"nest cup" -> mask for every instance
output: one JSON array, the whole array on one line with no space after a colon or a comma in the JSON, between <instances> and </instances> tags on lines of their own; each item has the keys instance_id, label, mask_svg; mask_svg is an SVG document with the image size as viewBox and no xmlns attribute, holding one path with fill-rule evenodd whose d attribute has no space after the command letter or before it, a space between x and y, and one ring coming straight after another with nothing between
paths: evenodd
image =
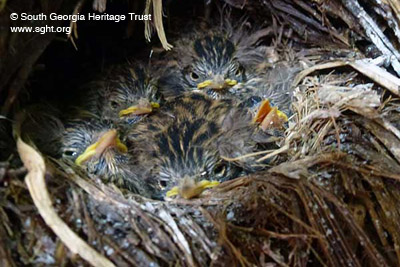
<instances>
[{"instance_id":1,"label":"nest cup","mask_svg":"<svg viewBox=\"0 0 400 267\"><path fill-rule=\"evenodd\" d=\"M0 117L0 231L0 266L32 265L159 266L175 264L185 266L236 265L328 266L355 265L375 266L398 265L400 257L398 223L400 157L399 104L399 6L393 1L367 3L361 0L341 1L322 1L320 5L312 1L191 1L130 1L119 3L96 0L92 1L53 1L40 5L33 3L26 5L20 1L0 2L0 21L5 25L0 36L0 90L2 113ZM257 33L245 37L263 56L255 70L264 74L271 88L291 92L290 115L283 131L273 138L274 145L251 154L224 159L230 162L243 161L262 170L227 181L193 199L178 198L167 201L151 199L94 178L72 164L58 159L57 151L45 151L40 147L57 147L57 142L45 137L50 131L61 127L52 117L64 119L74 112L70 109L81 97L82 84L97 80L108 66L134 58L152 66L155 57L166 58L174 52L174 41L194 28L202 31L227 22L241 22L242 31ZM73 19L35 20L10 20L10 13L75 15L88 13L117 15L142 14L152 16L152 21L128 19L117 22ZM41 27L45 24L56 27L73 27L70 35L59 33L12 33L10 27ZM49 119L36 120L32 107L39 106ZM172 67L161 59L159 68ZM287 66L296 66L295 75L291 71ZM65 111L59 114L49 106ZM252 51L245 51L253 61Z\"/></svg>"}]
</instances>

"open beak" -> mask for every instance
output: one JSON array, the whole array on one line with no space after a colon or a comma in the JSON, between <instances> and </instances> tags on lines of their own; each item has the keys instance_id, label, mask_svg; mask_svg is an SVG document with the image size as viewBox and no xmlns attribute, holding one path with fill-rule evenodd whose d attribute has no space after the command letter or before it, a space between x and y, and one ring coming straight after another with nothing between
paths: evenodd
<instances>
[{"instance_id":1,"label":"open beak","mask_svg":"<svg viewBox=\"0 0 400 267\"><path fill-rule=\"evenodd\" d=\"M266 130L270 128L280 128L282 127L284 123L288 121L288 118L286 114L281 111L276 107L271 107L269 100L263 100L261 103L260 107L255 116L253 120L254 123L259 123L261 128L265 131Z\"/></svg>"},{"instance_id":2,"label":"open beak","mask_svg":"<svg viewBox=\"0 0 400 267\"><path fill-rule=\"evenodd\" d=\"M233 86L237 84L237 82L236 80L228 79L223 79L225 78L221 75L217 75L211 80L207 80L200 83L197 86L198 89L210 88L216 90L220 90Z\"/></svg>"},{"instance_id":3,"label":"open beak","mask_svg":"<svg viewBox=\"0 0 400 267\"><path fill-rule=\"evenodd\" d=\"M180 195L182 197L186 199L190 199L199 196L205 189L214 187L220 184L220 182L216 181L203 180L199 182L196 182L192 179L188 178L184 178L181 182L179 186L174 187L166 193L166 197L171 197L176 195Z\"/></svg>"},{"instance_id":4,"label":"open beak","mask_svg":"<svg viewBox=\"0 0 400 267\"><path fill-rule=\"evenodd\" d=\"M119 138L115 129L112 129L103 134L96 143L93 144L86 148L86 150L80 155L78 157L75 161L75 163L79 166L80 166L85 162L90 159L94 157L98 157L109 147L113 147L117 148L120 152L126 153L128 151L127 147L123 144Z\"/></svg>"},{"instance_id":5,"label":"open beak","mask_svg":"<svg viewBox=\"0 0 400 267\"><path fill-rule=\"evenodd\" d=\"M154 102L148 102L144 103L140 103L137 105L132 106L119 112L119 117L121 118L132 114L133 115L141 115L150 114L155 108L159 108L160 106L158 103Z\"/></svg>"}]
</instances>

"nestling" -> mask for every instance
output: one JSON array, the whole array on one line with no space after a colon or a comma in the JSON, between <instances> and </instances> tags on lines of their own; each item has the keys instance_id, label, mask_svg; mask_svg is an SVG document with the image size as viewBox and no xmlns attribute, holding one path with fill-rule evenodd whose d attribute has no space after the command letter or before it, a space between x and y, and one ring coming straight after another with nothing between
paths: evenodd
<instances>
[{"instance_id":1,"label":"nestling","mask_svg":"<svg viewBox=\"0 0 400 267\"><path fill-rule=\"evenodd\" d=\"M117 131L110 122L92 119L87 121L79 120L72 121L67 124L61 140L62 145L60 151L63 159L82 167L87 172L90 177L97 177L106 182L111 182L121 187L124 187L136 193L142 193L144 186L140 181L136 181L132 179L134 177L131 170L132 164L132 157L128 154L128 150L126 146L120 139Z\"/></svg>"},{"instance_id":2,"label":"nestling","mask_svg":"<svg viewBox=\"0 0 400 267\"><path fill-rule=\"evenodd\" d=\"M185 198L191 198L197 196L206 188L214 186L220 182L237 177L244 172L241 164L225 161L222 157L234 157L252 152L257 145L252 139L255 129L251 121L251 116L246 112L237 108L233 101L227 99L223 100L214 100L199 93L192 93L175 99L165 104L158 113L150 117L145 121L136 125L127 135L127 139L131 148L129 153L135 157L136 163L134 168L136 179L145 179L151 198L161 198L177 194Z\"/></svg>"},{"instance_id":3,"label":"nestling","mask_svg":"<svg viewBox=\"0 0 400 267\"><path fill-rule=\"evenodd\" d=\"M257 42L266 34L261 30L255 31L248 28L248 23L246 19L242 19L234 26L227 21L223 21L220 26L210 28L207 30L202 29L194 30L190 33L185 35L176 41L174 50L170 56L169 65L166 72L161 76L160 83L163 94L167 97L173 97L188 91L195 91L202 92L213 98L226 98L242 92L237 91L237 85L244 83L253 76L254 69L258 64L264 60L263 46L257 47Z\"/></svg>"},{"instance_id":4,"label":"nestling","mask_svg":"<svg viewBox=\"0 0 400 267\"><path fill-rule=\"evenodd\" d=\"M160 106L161 96L158 91L157 81L150 76L149 70L140 63L136 62L132 62L125 64L112 67L101 79L91 82L83 88L87 93L82 100L83 102L80 108L86 110L104 120L109 120L117 124L121 124L127 126L137 122L147 115L151 113Z\"/></svg>"},{"instance_id":5,"label":"nestling","mask_svg":"<svg viewBox=\"0 0 400 267\"><path fill-rule=\"evenodd\" d=\"M300 66L286 62L280 62L275 64L273 68L266 69L262 72L257 74L257 77L250 79L245 83L241 85L246 93L242 94L238 96L243 106L249 108L254 115L253 121L260 123L261 127L265 130L269 128L280 128L283 124L287 122L292 113L291 106L293 99L293 92L292 83L295 77L301 70Z\"/></svg>"}]
</instances>

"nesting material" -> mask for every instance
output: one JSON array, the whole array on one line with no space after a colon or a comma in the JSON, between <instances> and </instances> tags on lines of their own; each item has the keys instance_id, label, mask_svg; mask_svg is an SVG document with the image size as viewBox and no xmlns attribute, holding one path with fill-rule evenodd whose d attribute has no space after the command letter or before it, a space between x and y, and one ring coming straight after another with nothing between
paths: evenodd
<instances>
[{"instance_id":1,"label":"nesting material","mask_svg":"<svg viewBox=\"0 0 400 267\"><path fill-rule=\"evenodd\" d=\"M144 265L177 262L182 265L197 265L204 266L219 262L243 265L249 265L261 262L294 265L305 265L308 261L340 265L346 262L356 265L368 263L383 265L396 262L398 254L395 248L400 241L397 230L400 214L391 207L399 206L400 194L395 184L400 180L400 167L393 153L400 143L395 134L383 122L385 112L393 112L392 101L382 103L376 84L364 82L362 75L349 71L343 73L311 74L303 79L296 88L293 106L295 111L282 143L272 168L266 171L227 182L206 191L198 199L188 200L179 198L163 202L148 199L138 196L123 195L115 188L88 179L62 163L48 161L47 168L53 182L47 185L50 192L59 187L65 189L52 196L62 200L54 207L61 215L57 215L52 205L47 205L51 215L39 207L39 212L44 218L60 216L71 227L70 231L80 232L85 244L65 241L59 233L65 223L48 223L50 227L69 249L93 264L106 266L110 259L115 265L130 264ZM85 256L93 248L106 257L96 257L97 263ZM38 188L27 187L36 201L50 201L37 196ZM31 172L32 168L24 159L28 171L27 184L32 184ZM55 255L54 262L62 261L70 252ZM57 252L55 242L53 250L41 251L35 257L44 258L40 253ZM14 190L22 185L12 183L9 188ZM43 179L44 171L37 175ZM384 141L387 135L391 142ZM61 178L70 181L65 184Z\"/></svg>"},{"instance_id":2,"label":"nesting material","mask_svg":"<svg viewBox=\"0 0 400 267\"><path fill-rule=\"evenodd\" d=\"M254 11L254 6L263 8L267 5L274 13L272 32L276 33L274 50L280 60L291 62L295 59L304 69L293 81L294 99L285 134L276 138L277 148L226 160L236 161L247 157L256 166L269 159L269 166L262 171L208 188L195 199L176 198L165 201L157 201L123 191L112 185L88 178L77 168L38 153L32 145L21 140L22 133L15 133L17 142L14 146L23 164L13 155L0 164L0 266L31 265L83 265L87 263L96 266L209 266L214 265L239 266L307 266L311 265L344 266L394 266L400 262L400 181L400 105L399 96L400 80L393 73L398 71L397 60L386 55L394 52L396 46L389 46L382 57L368 58L359 51L349 49L349 40L339 28L330 27L329 18L318 12L312 1L261 1L249 7L245 1L226 0L228 4ZM319 7L331 16L339 17L356 33L363 35L363 29L370 30L370 17L363 13L359 17L350 15L361 8L356 0L344 1L318 1ZM383 21L399 21L399 4L389 0L379 6L377 1L372 1L376 11L390 9ZM153 11L159 15L155 25L165 49L170 48L159 24L162 16L161 1L147 0L147 13L153 3ZM37 50L18 72L25 82L33 59L40 54ZM334 41L320 40L321 49L309 48L308 44L317 41L324 34ZM4 110L9 110L15 100L15 93L9 93ZM278 26L279 20L287 13L292 14L287 20L289 28ZM95 1L98 10L104 10L106 1ZM398 38L398 23L389 23L394 33ZM300 34L308 28L308 39ZM390 65L395 69L392 74L385 66ZM384 33L376 26L378 37ZM0 78L0 85L10 83ZM381 45L382 39L371 42ZM18 81L15 88L22 90ZM369 30L367 37L375 34ZM4 3L0 2L0 11Z\"/></svg>"}]
</instances>

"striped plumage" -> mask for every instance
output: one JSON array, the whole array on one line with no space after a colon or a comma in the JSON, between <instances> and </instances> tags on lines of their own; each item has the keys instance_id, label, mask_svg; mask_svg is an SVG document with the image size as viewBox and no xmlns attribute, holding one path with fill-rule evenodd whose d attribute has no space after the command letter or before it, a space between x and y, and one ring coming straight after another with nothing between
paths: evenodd
<instances>
[{"instance_id":1,"label":"striped plumage","mask_svg":"<svg viewBox=\"0 0 400 267\"><path fill-rule=\"evenodd\" d=\"M301 68L298 65L287 62L278 62L273 67L266 69L255 77L249 79L246 83L242 84L238 90L246 93L238 95L239 101L247 102L246 106L253 110L253 114L259 108L259 104L265 99L269 100L272 106L278 107L280 111L284 112L289 117L292 113L291 106L293 98L293 91L292 84L296 75L300 72Z\"/></svg>"},{"instance_id":2,"label":"striped plumage","mask_svg":"<svg viewBox=\"0 0 400 267\"><path fill-rule=\"evenodd\" d=\"M237 85L244 83L253 76L255 67L265 60L264 50L264 46L256 46L259 39L265 35L262 29L257 31L248 28L247 20L242 19L235 26L225 21L218 26L211 27L207 30L201 29L194 30L190 33L182 36L174 43L175 47L170 56L170 64L165 72L162 76L160 82L163 94L167 97L173 97L189 91L196 91L204 93L214 98L225 98L233 96L241 92L236 89Z\"/></svg>"},{"instance_id":3,"label":"striped plumage","mask_svg":"<svg viewBox=\"0 0 400 267\"><path fill-rule=\"evenodd\" d=\"M85 92L81 100L82 104L79 108L88 111L103 120L110 120L115 123L125 125L130 125L142 119L148 113L138 114L129 114L121 117L120 112L127 109L132 106L145 107L153 102L160 103L161 96L158 90L157 80L151 76L148 69L139 62L128 62L128 63L112 67L99 79L91 82L82 88Z\"/></svg>"},{"instance_id":4,"label":"striped plumage","mask_svg":"<svg viewBox=\"0 0 400 267\"><path fill-rule=\"evenodd\" d=\"M213 180L222 181L234 178L246 171L252 170L251 158L241 161L229 162L225 158L233 158L256 151L260 138L259 131L253 121L252 115L262 99L267 98L282 111L289 114L292 94L289 90L289 80L293 78L293 72L288 73L287 77L280 71L259 71L265 60L264 46L258 46L258 42L266 33L262 30L249 30L247 21L243 20L234 27L228 23L224 23L205 32L195 31L191 34L183 36L177 43L171 58L174 63L165 66L166 71L158 81L160 68L153 72L137 62L112 67L102 78L92 82L82 89L87 91L86 96L82 97L79 109L94 115L89 117L70 118L62 133L60 153L63 159L77 163L92 177L98 177L144 195L157 198L163 198L168 190L180 184L182 180L198 181L203 180ZM115 140L98 150L86 151L114 129L115 133L123 130L129 147L128 153L122 151ZM159 89L169 99L159 110L150 116L145 116L152 111L151 103L160 103L163 97L159 94ZM120 113L134 107L148 109L150 105L150 112ZM84 161L78 161L82 155L86 155Z\"/></svg>"},{"instance_id":5,"label":"striped plumage","mask_svg":"<svg viewBox=\"0 0 400 267\"><path fill-rule=\"evenodd\" d=\"M175 99L165 104L158 113L132 128L127 135L128 142L131 147L129 153L135 157L136 164L134 168L137 179L145 179L151 197L162 198L168 190L177 185L184 179L192 180L197 182L204 179L222 181L237 177L243 170L237 165L223 160L222 156L232 157L253 151L256 143L251 140L255 129L247 112L238 109L231 100L214 100L201 94L192 93ZM226 148L235 148L234 151Z\"/></svg>"},{"instance_id":6,"label":"striped plumage","mask_svg":"<svg viewBox=\"0 0 400 267\"><path fill-rule=\"evenodd\" d=\"M145 188L140 182L133 179L131 172L132 156L121 150L122 143L117 136L131 127L153 111L152 103L158 103L162 100L157 88L157 80L151 77L148 69L141 63L135 61L110 67L102 77L91 82L82 87L83 93L80 98L80 102L75 110L66 116L66 124L61 136L59 153L63 159L80 166L87 172L90 177L97 177L106 182L111 182L119 186L127 188L134 192L141 192ZM136 112L129 111L133 108Z\"/></svg>"},{"instance_id":7,"label":"striped plumage","mask_svg":"<svg viewBox=\"0 0 400 267\"><path fill-rule=\"evenodd\" d=\"M134 192L141 193L144 188L140 181L132 180L133 176L131 170L132 156L125 152L127 151L121 151L115 144L106 147L100 154L89 158L80 165L88 174L91 178L100 178L106 182L112 182L119 186L127 188ZM88 147L96 143L106 133L114 129L113 124L108 121L101 121L94 119L89 120L75 120L67 123L61 141L60 154L62 155L62 159L76 164L78 157L82 155Z\"/></svg>"}]
</instances>

